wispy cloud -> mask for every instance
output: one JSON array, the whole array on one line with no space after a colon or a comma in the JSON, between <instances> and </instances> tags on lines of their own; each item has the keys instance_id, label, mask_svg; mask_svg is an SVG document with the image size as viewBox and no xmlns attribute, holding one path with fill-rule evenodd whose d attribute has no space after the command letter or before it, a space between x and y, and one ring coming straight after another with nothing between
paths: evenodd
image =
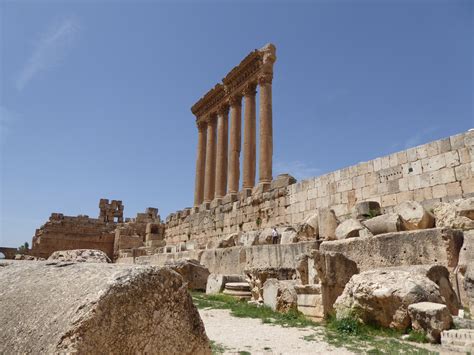
<instances>
[{"instance_id":1,"label":"wispy cloud","mask_svg":"<svg viewBox=\"0 0 474 355\"><path fill-rule=\"evenodd\" d=\"M20 73L16 81L16 88L21 91L35 76L41 72L46 71L53 67L58 65L63 60L71 46L75 41L79 32L80 27L77 21L73 18L66 18L54 24L45 32L39 38L34 45L34 49Z\"/></svg>"},{"instance_id":2,"label":"wispy cloud","mask_svg":"<svg viewBox=\"0 0 474 355\"><path fill-rule=\"evenodd\" d=\"M403 144L403 148L406 149L417 146L421 144L425 143L425 141L429 140L431 134L432 134L439 128L436 126L429 126L424 129L420 131L419 131L406 139Z\"/></svg>"},{"instance_id":3,"label":"wispy cloud","mask_svg":"<svg viewBox=\"0 0 474 355\"><path fill-rule=\"evenodd\" d=\"M321 169L311 166L304 162L296 160L294 161L280 161L276 160L274 165L275 175L286 173L290 174L298 180L300 180L316 176L321 172Z\"/></svg>"}]
</instances>

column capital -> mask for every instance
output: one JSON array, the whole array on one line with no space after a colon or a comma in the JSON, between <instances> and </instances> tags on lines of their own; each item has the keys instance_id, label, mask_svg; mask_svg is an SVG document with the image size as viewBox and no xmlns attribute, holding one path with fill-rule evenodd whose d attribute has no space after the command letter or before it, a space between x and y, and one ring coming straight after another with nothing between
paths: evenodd
<instances>
[{"instance_id":1,"label":"column capital","mask_svg":"<svg viewBox=\"0 0 474 355\"><path fill-rule=\"evenodd\" d=\"M228 102L231 107L238 106L242 106L242 95L233 95L229 97Z\"/></svg>"},{"instance_id":2,"label":"column capital","mask_svg":"<svg viewBox=\"0 0 474 355\"><path fill-rule=\"evenodd\" d=\"M227 115L229 112L229 105L227 104L221 104L223 105L219 106L218 111L217 110L218 115Z\"/></svg>"},{"instance_id":3,"label":"column capital","mask_svg":"<svg viewBox=\"0 0 474 355\"><path fill-rule=\"evenodd\" d=\"M202 119L200 119L196 121L196 124L199 131L206 129L207 125L207 124L206 120Z\"/></svg>"},{"instance_id":4,"label":"column capital","mask_svg":"<svg viewBox=\"0 0 474 355\"><path fill-rule=\"evenodd\" d=\"M203 121L207 123L205 124L211 123L216 120L217 116L217 112L212 112L208 114L204 117L203 116Z\"/></svg>"},{"instance_id":5,"label":"column capital","mask_svg":"<svg viewBox=\"0 0 474 355\"><path fill-rule=\"evenodd\" d=\"M272 73L263 73L258 77L258 81L259 85L271 84L272 83L273 75Z\"/></svg>"},{"instance_id":6,"label":"column capital","mask_svg":"<svg viewBox=\"0 0 474 355\"><path fill-rule=\"evenodd\" d=\"M256 88L257 84L253 82L248 82L250 83L247 83L243 91L243 95L246 97L251 96L255 96L256 94Z\"/></svg>"}]
</instances>

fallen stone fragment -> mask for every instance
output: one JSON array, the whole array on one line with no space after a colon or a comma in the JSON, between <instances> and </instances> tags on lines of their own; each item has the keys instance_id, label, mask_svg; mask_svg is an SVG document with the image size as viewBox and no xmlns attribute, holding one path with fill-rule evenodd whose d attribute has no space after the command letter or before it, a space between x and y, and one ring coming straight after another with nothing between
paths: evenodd
<instances>
[{"instance_id":1,"label":"fallen stone fragment","mask_svg":"<svg viewBox=\"0 0 474 355\"><path fill-rule=\"evenodd\" d=\"M363 220L370 218L372 218L376 216L381 215L381 211L380 204L376 201L364 201L356 203L352 211L352 215L354 219Z\"/></svg>"},{"instance_id":2,"label":"fallen stone fragment","mask_svg":"<svg viewBox=\"0 0 474 355\"><path fill-rule=\"evenodd\" d=\"M424 208L419 202L411 201L406 201L395 207L395 212L400 215L403 230L412 230L432 228L434 227L435 223L433 215L424 209Z\"/></svg>"},{"instance_id":3,"label":"fallen stone fragment","mask_svg":"<svg viewBox=\"0 0 474 355\"><path fill-rule=\"evenodd\" d=\"M408 306L408 313L411 319L411 325L413 330L425 332L430 342L435 343L440 343L441 335L442 331L450 329L453 324L453 319L446 305L429 302L420 302Z\"/></svg>"},{"instance_id":4,"label":"fallen stone fragment","mask_svg":"<svg viewBox=\"0 0 474 355\"><path fill-rule=\"evenodd\" d=\"M107 255L103 251L91 249L74 249L76 250L71 250L57 251L52 253L48 260L51 261L66 261L77 262L100 263L111 263L111 261Z\"/></svg>"},{"instance_id":5,"label":"fallen stone fragment","mask_svg":"<svg viewBox=\"0 0 474 355\"><path fill-rule=\"evenodd\" d=\"M295 290L297 294L297 305L298 311L302 313L307 317L313 320L319 321L324 318L324 312L323 303L320 284L313 284L309 285L295 285Z\"/></svg>"},{"instance_id":6,"label":"fallen stone fragment","mask_svg":"<svg viewBox=\"0 0 474 355\"><path fill-rule=\"evenodd\" d=\"M287 313L288 311L297 309L297 295L295 290L295 286L296 282L291 280L279 280L272 278L266 281L263 286L263 296L264 304L268 306L275 311L283 313Z\"/></svg>"},{"instance_id":7,"label":"fallen stone fragment","mask_svg":"<svg viewBox=\"0 0 474 355\"><path fill-rule=\"evenodd\" d=\"M291 227L286 227L281 233L280 244L290 244L299 242L298 235L295 229Z\"/></svg>"},{"instance_id":8,"label":"fallen stone fragment","mask_svg":"<svg viewBox=\"0 0 474 355\"><path fill-rule=\"evenodd\" d=\"M402 231L402 222L399 215L394 213L390 214L386 214L374 217L363 221L363 225L374 235Z\"/></svg>"},{"instance_id":9,"label":"fallen stone fragment","mask_svg":"<svg viewBox=\"0 0 474 355\"><path fill-rule=\"evenodd\" d=\"M474 220L468 217L473 215L469 206L474 203L474 198L471 198L466 201L462 200L455 201L454 203L447 203L443 202L439 203L433 208L433 212L435 219L437 227L450 227L456 229L460 229L467 230L474 229Z\"/></svg>"},{"instance_id":10,"label":"fallen stone fragment","mask_svg":"<svg viewBox=\"0 0 474 355\"><path fill-rule=\"evenodd\" d=\"M210 344L198 312L194 305L181 276L169 269L149 266L130 266L111 264L61 262L34 262L23 261L10 263L0 269L2 284L0 291L0 353L63 354L69 353L86 354L122 354L126 353L159 354L211 354Z\"/></svg>"},{"instance_id":11,"label":"fallen stone fragment","mask_svg":"<svg viewBox=\"0 0 474 355\"><path fill-rule=\"evenodd\" d=\"M334 305L338 319L355 316L364 323L377 325L402 330L406 330L410 325L410 318L408 312L408 306L420 302L429 302L446 304L451 314L457 314L460 305L449 281L449 271L444 267L439 265L423 266L396 267L377 269L354 275L347 284L342 294L337 300Z\"/></svg>"},{"instance_id":12,"label":"fallen stone fragment","mask_svg":"<svg viewBox=\"0 0 474 355\"><path fill-rule=\"evenodd\" d=\"M335 213L332 209L326 208L321 208L318 212L318 217L319 237L329 240L333 240L336 239L335 231L338 225L338 221L336 217Z\"/></svg>"},{"instance_id":13,"label":"fallen stone fragment","mask_svg":"<svg viewBox=\"0 0 474 355\"><path fill-rule=\"evenodd\" d=\"M359 237L362 230L366 229L358 220L354 219L348 219L337 226L335 233L337 239L345 239L350 238Z\"/></svg>"},{"instance_id":14,"label":"fallen stone fragment","mask_svg":"<svg viewBox=\"0 0 474 355\"><path fill-rule=\"evenodd\" d=\"M239 236L237 233L232 233L234 234L227 235L220 238L217 242L217 248L227 248L232 247L236 245L235 241L238 240Z\"/></svg>"},{"instance_id":15,"label":"fallen stone fragment","mask_svg":"<svg viewBox=\"0 0 474 355\"><path fill-rule=\"evenodd\" d=\"M181 275L188 284L188 288L191 290L197 290L204 291L206 290L207 280L210 274L209 270L204 266L199 263L199 261L192 259L181 259L183 260L172 261L166 262L164 266L172 269Z\"/></svg>"},{"instance_id":16,"label":"fallen stone fragment","mask_svg":"<svg viewBox=\"0 0 474 355\"><path fill-rule=\"evenodd\" d=\"M298 239L301 241L305 241L317 239L319 236L319 230L318 213L315 213L306 219L303 223L299 225L297 229Z\"/></svg>"}]
</instances>

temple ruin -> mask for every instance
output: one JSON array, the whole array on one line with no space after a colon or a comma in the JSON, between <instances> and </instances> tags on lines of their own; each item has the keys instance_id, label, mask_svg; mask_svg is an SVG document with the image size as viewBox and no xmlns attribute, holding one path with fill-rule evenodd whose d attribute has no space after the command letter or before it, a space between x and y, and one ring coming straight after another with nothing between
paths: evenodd
<instances>
[{"instance_id":1,"label":"temple ruin","mask_svg":"<svg viewBox=\"0 0 474 355\"><path fill-rule=\"evenodd\" d=\"M272 180L273 133L272 124L272 91L273 65L276 60L276 47L272 44L268 44L261 49L253 51L237 66L228 73L223 80L208 92L196 103L192 107L191 111L196 117L198 132L194 205L195 210L210 208L212 202L217 205L224 199L228 201L236 201L240 182L240 169L242 98L244 98L243 173L242 192L250 196L255 185L256 175L256 88L260 88L259 129L260 144L259 149L259 184L264 192L268 189ZM229 110L230 112L230 134L229 131Z\"/></svg>"}]
</instances>

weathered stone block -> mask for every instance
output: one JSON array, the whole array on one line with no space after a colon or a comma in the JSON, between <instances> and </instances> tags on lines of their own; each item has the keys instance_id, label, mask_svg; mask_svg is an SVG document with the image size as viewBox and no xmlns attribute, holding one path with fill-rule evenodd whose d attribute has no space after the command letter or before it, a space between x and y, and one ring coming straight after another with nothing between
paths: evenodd
<instances>
[{"instance_id":1,"label":"weathered stone block","mask_svg":"<svg viewBox=\"0 0 474 355\"><path fill-rule=\"evenodd\" d=\"M446 305L437 303L427 302L422 302L418 303L415 303L408 306L408 313L411 319L412 330L425 332L431 343L440 343L441 333L442 331L450 329L453 323L452 317Z\"/></svg>"}]
</instances>

